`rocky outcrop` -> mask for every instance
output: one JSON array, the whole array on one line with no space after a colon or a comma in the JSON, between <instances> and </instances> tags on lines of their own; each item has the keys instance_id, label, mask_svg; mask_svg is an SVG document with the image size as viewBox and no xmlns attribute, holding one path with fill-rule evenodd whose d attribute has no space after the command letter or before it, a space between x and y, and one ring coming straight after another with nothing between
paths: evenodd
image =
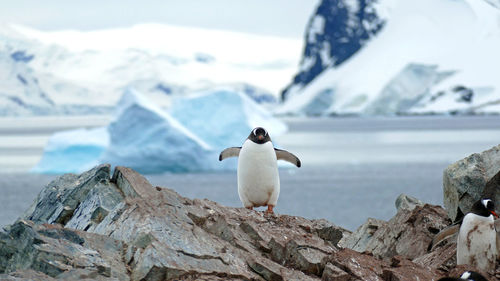
<instances>
[{"instance_id":1,"label":"rocky outcrop","mask_svg":"<svg viewBox=\"0 0 500 281\"><path fill-rule=\"evenodd\" d=\"M447 167L444 172L443 177L443 190L444 204L449 216L453 221L458 220L469 211L472 205L483 196L489 197L495 201L496 206L500 206L500 189L498 189L498 182L500 176L496 177L494 176L500 172L500 145L480 153L473 154ZM495 178L489 185L489 188L486 188L488 182Z\"/></svg>"},{"instance_id":2,"label":"rocky outcrop","mask_svg":"<svg viewBox=\"0 0 500 281\"><path fill-rule=\"evenodd\" d=\"M427 248L433 234L449 224L443 209L437 206L423 205L406 196L401 196L398 214L388 222L370 219L354 233L337 226L325 220L312 220L288 215L270 215L241 208L230 208L208 200L184 198L172 190L153 186L143 177L131 169L118 166L112 175L108 165L102 165L80 175L63 175L45 187L34 203L18 221L0 232L0 280L306 280L436 280L455 267L453 243L441 243L428 253Z\"/></svg>"},{"instance_id":3,"label":"rocky outcrop","mask_svg":"<svg viewBox=\"0 0 500 281\"><path fill-rule=\"evenodd\" d=\"M366 251L371 253L375 256L387 260L398 255L413 259L427 253L427 249L435 234L447 226L451 223L446 217L446 212L440 207L427 204L423 206L418 206L411 210L402 209L392 218L387 222L381 222L370 219L349 237L340 242L342 246L363 252ZM351 238L365 235L371 232L366 230L373 230L371 235L358 240Z\"/></svg>"}]
</instances>

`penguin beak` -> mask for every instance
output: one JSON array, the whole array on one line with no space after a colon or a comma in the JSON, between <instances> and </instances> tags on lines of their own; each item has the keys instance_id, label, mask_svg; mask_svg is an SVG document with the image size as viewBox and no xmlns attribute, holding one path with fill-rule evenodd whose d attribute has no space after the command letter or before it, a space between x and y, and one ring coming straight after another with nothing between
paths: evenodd
<instances>
[{"instance_id":1,"label":"penguin beak","mask_svg":"<svg viewBox=\"0 0 500 281\"><path fill-rule=\"evenodd\" d=\"M258 140L263 140L264 138L264 136L263 135L259 135L258 138Z\"/></svg>"},{"instance_id":2,"label":"penguin beak","mask_svg":"<svg viewBox=\"0 0 500 281\"><path fill-rule=\"evenodd\" d=\"M495 211L490 211L492 215L493 214L496 218L500 218L499 217Z\"/></svg>"}]
</instances>

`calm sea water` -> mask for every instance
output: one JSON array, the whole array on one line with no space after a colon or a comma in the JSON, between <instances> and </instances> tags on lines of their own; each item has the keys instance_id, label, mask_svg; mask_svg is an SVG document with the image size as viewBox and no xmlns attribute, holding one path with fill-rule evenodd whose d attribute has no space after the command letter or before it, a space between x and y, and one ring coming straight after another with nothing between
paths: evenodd
<instances>
[{"instance_id":1,"label":"calm sea water","mask_svg":"<svg viewBox=\"0 0 500 281\"><path fill-rule=\"evenodd\" d=\"M428 117L360 118L283 119L290 125L289 133L275 139L279 146L292 152L301 158L303 168L285 168L280 170L281 192L276 211L281 214L299 215L309 218L323 218L353 230L369 217L387 219L395 214L394 201L399 194L406 193L429 203L442 204L442 171L448 165L473 153L488 149L500 143L500 116L449 117L432 116ZM20 119L0 119L0 206L0 226L11 223L29 206L43 186L56 176L31 174L27 172L39 159L50 134L59 130L83 126L90 127L105 125L110 118L95 116L85 118L77 117L69 119L50 118ZM174 174L148 175L148 179L155 185L172 188L184 196L192 198L206 198L230 206L241 206L237 193L235 172L218 173Z\"/></svg>"}]
</instances>

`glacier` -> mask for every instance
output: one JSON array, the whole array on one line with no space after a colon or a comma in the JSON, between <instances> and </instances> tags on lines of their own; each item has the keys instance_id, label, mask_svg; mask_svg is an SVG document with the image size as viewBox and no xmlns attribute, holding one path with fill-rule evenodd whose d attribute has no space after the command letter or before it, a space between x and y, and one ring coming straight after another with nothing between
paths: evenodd
<instances>
[{"instance_id":1,"label":"glacier","mask_svg":"<svg viewBox=\"0 0 500 281\"><path fill-rule=\"evenodd\" d=\"M136 90L130 88L125 91L117 105L113 119L108 126L89 130L73 130L54 134L45 148L43 158L31 171L39 173L79 173L98 163L109 163L115 166L120 165L127 166L146 174L169 172L194 172L236 169L236 159L222 162L217 161L221 150L229 146L240 146L254 126L265 126L275 137L287 131L287 126L242 92L232 92L227 89L220 89L177 99L173 103L168 112Z\"/></svg>"},{"instance_id":2,"label":"glacier","mask_svg":"<svg viewBox=\"0 0 500 281\"><path fill-rule=\"evenodd\" d=\"M500 102L500 81L497 77L497 70L500 60L498 53L500 46L500 28L498 24L500 10L489 1L457 0L439 0L405 1L381 0L373 7L374 15L378 15L383 22L379 30L363 42L363 46L340 64L329 64L311 79L309 83L292 83L287 89L287 97L283 105L276 109L275 113L282 115L399 115L442 114L471 114L496 113ZM314 20L318 15L324 17L324 13L313 15L307 34L312 34L308 40L315 39L314 44L320 46L330 38L320 23ZM312 65L308 54L304 53L302 63L306 70ZM360 1L339 0L334 2L341 6ZM335 61L336 57L333 53L321 61ZM328 0L323 0L322 4L332 3ZM463 95L470 97L464 99Z\"/></svg>"},{"instance_id":3,"label":"glacier","mask_svg":"<svg viewBox=\"0 0 500 281\"><path fill-rule=\"evenodd\" d=\"M155 24L141 24L126 28L111 29L91 31L57 31L47 32L12 24L0 24L0 53L9 64L2 65L3 69L17 71L17 65L22 65L31 72L31 76L38 81L38 89L24 88L34 93L42 93L54 103L52 105L38 104L24 108L13 104L12 100L0 99L0 115L110 114L124 90L131 87L137 89L163 107L169 107L172 97L185 95L202 90L207 90L222 85L233 87L234 91L242 91L259 103L271 105L276 103L276 96L282 86L294 72L297 56L300 52L301 40L285 38ZM2 89L10 96L14 96L18 104L31 102L10 85Z\"/></svg>"}]
</instances>

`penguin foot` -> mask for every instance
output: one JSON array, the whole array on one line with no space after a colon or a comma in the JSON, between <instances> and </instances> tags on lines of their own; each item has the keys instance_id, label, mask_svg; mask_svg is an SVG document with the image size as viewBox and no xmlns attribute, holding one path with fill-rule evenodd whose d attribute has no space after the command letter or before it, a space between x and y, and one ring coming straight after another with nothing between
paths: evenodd
<instances>
[{"instance_id":1,"label":"penguin foot","mask_svg":"<svg viewBox=\"0 0 500 281\"><path fill-rule=\"evenodd\" d=\"M272 205L268 205L268 207L266 211L265 212L265 213L270 214L274 214L274 211L273 210L274 206Z\"/></svg>"},{"instance_id":2,"label":"penguin foot","mask_svg":"<svg viewBox=\"0 0 500 281\"><path fill-rule=\"evenodd\" d=\"M249 206L251 207L244 207L250 210L253 210L253 206Z\"/></svg>"}]
</instances>

